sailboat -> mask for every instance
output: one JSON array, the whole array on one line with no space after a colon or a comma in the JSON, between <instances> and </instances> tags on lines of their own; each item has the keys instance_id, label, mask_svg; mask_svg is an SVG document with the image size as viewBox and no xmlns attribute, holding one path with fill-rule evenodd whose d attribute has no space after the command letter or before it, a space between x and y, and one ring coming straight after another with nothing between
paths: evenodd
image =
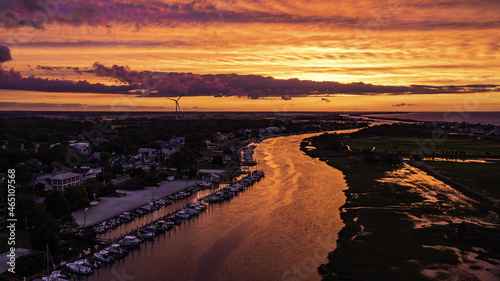
<instances>
[{"instance_id":1,"label":"sailboat","mask_svg":"<svg viewBox=\"0 0 500 281\"><path fill-rule=\"evenodd\" d=\"M52 272L50 272L50 262L51 260L53 265L53 261L51 257L49 249L47 244L46 248L47 257L47 272L48 276L45 276L41 278L41 280L46 281L65 281L69 280L70 276L71 275L67 273L59 270L55 270Z\"/></svg>"}]
</instances>

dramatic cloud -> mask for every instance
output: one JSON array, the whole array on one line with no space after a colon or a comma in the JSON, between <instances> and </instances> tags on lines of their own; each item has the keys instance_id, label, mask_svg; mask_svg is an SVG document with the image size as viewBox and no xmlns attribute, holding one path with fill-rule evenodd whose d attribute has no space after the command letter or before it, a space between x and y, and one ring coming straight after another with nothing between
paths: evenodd
<instances>
[{"instance_id":1,"label":"dramatic cloud","mask_svg":"<svg viewBox=\"0 0 500 281\"><path fill-rule=\"evenodd\" d=\"M42 28L48 24L59 23L73 25L104 25L109 26L114 24L149 25L173 25L181 23L214 23L218 22L235 23L264 23L315 24L331 27L343 27L365 29L410 29L459 28L468 27L485 28L498 27L500 24L494 17L500 6L497 1L482 0L446 1L423 0L411 1L386 1L366 0L356 1L356 6L349 0L333 1L324 0L300 1L255 1L205 0L199 1L181 0L165 2L159 1L149 2L145 1L97 0L3 0L0 9L0 22L4 27L31 26L35 28Z\"/></svg>"},{"instance_id":2,"label":"dramatic cloud","mask_svg":"<svg viewBox=\"0 0 500 281\"><path fill-rule=\"evenodd\" d=\"M131 90L131 86L111 86L98 83L93 84L86 81L72 81L55 79L57 80L37 78L32 76L28 77L24 77L18 72L13 69L6 71L0 69L0 89L37 91L52 92L97 93L126 93Z\"/></svg>"},{"instance_id":3,"label":"dramatic cloud","mask_svg":"<svg viewBox=\"0 0 500 281\"><path fill-rule=\"evenodd\" d=\"M318 96L324 96L321 101L330 102L327 96L340 94L359 95L404 95L427 94L460 93L471 93L493 91L500 91L500 86L496 85L437 86L420 85L400 86L379 85L360 83L321 82L295 79L278 79L256 75L218 74L212 74L202 75L190 73L156 73L132 70L128 67L115 65L109 67L96 62L91 70L84 70L85 73L90 73L102 77L109 77L125 85L107 85L82 81L57 80L38 78L33 76L24 77L18 72L14 70L0 72L0 89L23 90L54 92L120 93L156 97L174 97L183 94L187 96L213 96L217 97L230 96L247 97L253 99L268 97L278 97L284 100L289 100L293 97ZM37 69L48 71L67 69L82 73L79 68L65 67L37 66ZM412 106L412 104L401 103L392 106Z\"/></svg>"},{"instance_id":4,"label":"dramatic cloud","mask_svg":"<svg viewBox=\"0 0 500 281\"><path fill-rule=\"evenodd\" d=\"M13 108L18 108L41 109L48 109L53 110L54 108L66 110L115 110L112 105L91 105L79 103L40 103L18 102L0 102L0 108L7 110ZM163 111L168 108L161 106L137 106L137 105L132 108L137 111L142 111L140 110L149 111L154 110Z\"/></svg>"},{"instance_id":5,"label":"dramatic cloud","mask_svg":"<svg viewBox=\"0 0 500 281\"><path fill-rule=\"evenodd\" d=\"M12 59L11 55L10 50L8 47L0 45L0 63L2 63L8 61Z\"/></svg>"}]
</instances>

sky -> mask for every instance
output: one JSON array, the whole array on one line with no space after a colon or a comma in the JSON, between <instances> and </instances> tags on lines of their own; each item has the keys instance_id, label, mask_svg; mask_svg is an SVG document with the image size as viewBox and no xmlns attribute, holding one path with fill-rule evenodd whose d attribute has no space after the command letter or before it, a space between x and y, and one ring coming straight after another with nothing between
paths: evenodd
<instances>
[{"instance_id":1,"label":"sky","mask_svg":"<svg viewBox=\"0 0 500 281\"><path fill-rule=\"evenodd\" d=\"M265 0L203 0L197 1L171 0L0 0L0 110L112 110L119 106L133 110L175 111L175 103L168 99L185 94L180 101L181 110L198 111L442 111L454 110L477 111L497 111L500 106L500 0L336 0Z\"/></svg>"}]
</instances>

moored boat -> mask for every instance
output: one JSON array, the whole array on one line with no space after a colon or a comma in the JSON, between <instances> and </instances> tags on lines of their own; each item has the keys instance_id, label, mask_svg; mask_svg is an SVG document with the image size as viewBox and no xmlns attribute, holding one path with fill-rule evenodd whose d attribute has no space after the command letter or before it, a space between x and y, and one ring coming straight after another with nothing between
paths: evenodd
<instances>
[{"instance_id":1,"label":"moored boat","mask_svg":"<svg viewBox=\"0 0 500 281\"><path fill-rule=\"evenodd\" d=\"M108 251L103 250L98 253L95 253L93 254L96 260L100 262L107 263L114 263L114 259L110 256Z\"/></svg>"},{"instance_id":2,"label":"moored boat","mask_svg":"<svg viewBox=\"0 0 500 281\"><path fill-rule=\"evenodd\" d=\"M69 270L75 273L85 275L89 275L93 273L93 271L91 268L78 263L69 263L65 265Z\"/></svg>"}]
</instances>

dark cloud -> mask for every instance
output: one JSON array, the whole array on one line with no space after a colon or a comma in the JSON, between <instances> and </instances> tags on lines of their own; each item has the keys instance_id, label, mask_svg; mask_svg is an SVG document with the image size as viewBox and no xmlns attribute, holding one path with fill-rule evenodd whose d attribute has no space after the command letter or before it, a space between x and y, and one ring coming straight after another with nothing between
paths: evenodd
<instances>
[{"instance_id":1,"label":"dark cloud","mask_svg":"<svg viewBox=\"0 0 500 281\"><path fill-rule=\"evenodd\" d=\"M80 24L81 23L85 23L91 25L98 25L104 23L103 15L103 11L98 5L94 4L90 4L82 7L77 7L73 9L69 21L72 23Z\"/></svg>"},{"instance_id":2,"label":"dark cloud","mask_svg":"<svg viewBox=\"0 0 500 281\"><path fill-rule=\"evenodd\" d=\"M92 73L98 76L112 78L125 84L121 86L111 86L98 83L94 84L84 81L52 80L33 77L24 77L18 72L12 69L8 71L0 70L0 88L5 89L56 92L124 93L144 96L165 97L174 97L183 94L190 96L212 96L216 97L231 96L237 96L255 99L270 97L288 100L293 97L316 96L327 96L335 94L366 95L401 95L457 93L469 93L493 91L500 91L500 85L466 85L434 86L422 85L400 86L377 85L362 83L319 82L306 80L292 79L278 79L256 75L214 74L202 75L190 73L155 73L147 71L136 71L124 66L114 65L110 67L96 62L90 70L82 70L88 73ZM70 69L78 73L82 73L81 69L74 67L61 67L40 66L36 68L51 71L65 69ZM392 106L414 106L411 104L402 104ZM329 98L325 97L321 101L329 102Z\"/></svg>"},{"instance_id":3,"label":"dark cloud","mask_svg":"<svg viewBox=\"0 0 500 281\"><path fill-rule=\"evenodd\" d=\"M8 61L12 59L10 49L8 47L0 45L0 63L2 63Z\"/></svg>"},{"instance_id":4,"label":"dark cloud","mask_svg":"<svg viewBox=\"0 0 500 281\"><path fill-rule=\"evenodd\" d=\"M51 66L47 66L37 65L36 69L39 70L44 70L49 72L66 70L72 70L78 74L82 75L82 69L81 71L79 67L67 67Z\"/></svg>"},{"instance_id":5,"label":"dark cloud","mask_svg":"<svg viewBox=\"0 0 500 281\"><path fill-rule=\"evenodd\" d=\"M431 2L404 4L398 4L391 14L387 6L373 1L367 1L368 6L373 8L372 13L367 13L363 10L354 9L351 14L341 13L326 15L318 10L316 14L310 15L306 13L302 14L299 10L284 12L273 9L267 10L246 5L227 5L217 8L206 1L195 1L188 3L179 3L174 1L169 4L160 2L147 3L112 0L106 1L90 0L0 0L0 25L9 28L14 28L18 26L31 26L35 28L43 28L46 24L57 23L80 25L99 25L110 26L116 23L123 23L135 25L139 27L145 25L163 25L170 26L180 23L205 23L223 20L227 23L274 23L297 24L312 24L333 27L353 28L361 30L372 29L378 30L385 29L424 29L447 28L453 29L474 28L488 28L500 26L500 22L495 19L491 19L476 17L464 17L456 19L450 16L431 18L424 16L406 17L398 12L403 9L409 9L417 13L422 12L425 16L428 9L454 9L457 5L452 1L435 3ZM483 1L479 3L467 1L460 3L460 8L466 11L479 6L498 8L494 1ZM474 10L472 16L479 15L483 10ZM339 3L342 8L350 8L349 4ZM273 7L273 4L263 6Z\"/></svg>"},{"instance_id":6,"label":"dark cloud","mask_svg":"<svg viewBox=\"0 0 500 281\"><path fill-rule=\"evenodd\" d=\"M394 104L391 106L395 107L399 107L412 106L416 106L416 104L411 104L401 103L399 104Z\"/></svg>"},{"instance_id":7,"label":"dark cloud","mask_svg":"<svg viewBox=\"0 0 500 281\"><path fill-rule=\"evenodd\" d=\"M4 109L19 108L29 108L52 109L56 108L61 109L76 110L80 109L91 110L116 110L116 107L124 107L122 106L100 105L91 105L76 103L39 103L7 102L0 102L0 108ZM167 109L167 107L159 106L130 106L128 109L149 111L154 110L163 111Z\"/></svg>"},{"instance_id":8,"label":"dark cloud","mask_svg":"<svg viewBox=\"0 0 500 281\"><path fill-rule=\"evenodd\" d=\"M86 105L75 103L66 104L52 103L30 103L10 102L0 102L0 108L15 108L24 107L37 108L58 107L71 109L80 108L84 108L85 106Z\"/></svg>"},{"instance_id":9,"label":"dark cloud","mask_svg":"<svg viewBox=\"0 0 500 281\"><path fill-rule=\"evenodd\" d=\"M37 78L33 76L28 77L24 77L18 72L13 69L6 71L0 68L0 89L19 90L39 91L48 92L73 92L78 93L82 92L93 93L127 93L133 88L129 86L111 86L98 83L94 84L86 81L80 81L56 80Z\"/></svg>"}]
</instances>

